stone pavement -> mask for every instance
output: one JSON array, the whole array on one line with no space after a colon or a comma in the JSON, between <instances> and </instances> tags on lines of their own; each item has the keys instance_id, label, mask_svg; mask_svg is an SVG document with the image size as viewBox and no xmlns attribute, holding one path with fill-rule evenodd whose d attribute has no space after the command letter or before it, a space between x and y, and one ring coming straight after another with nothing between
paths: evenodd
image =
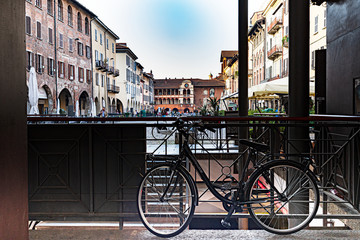
<instances>
[{"instance_id":1,"label":"stone pavement","mask_svg":"<svg viewBox=\"0 0 360 240\"><path fill-rule=\"evenodd\" d=\"M333 240L337 240L360 239L360 231L348 230L304 230L291 235L277 235L269 233L263 230L186 230L182 234L170 239L177 240L191 239L198 240L225 239L227 240L236 239L266 240L264 239L277 240ZM143 240L162 239L155 236L145 230L125 230L103 229L99 230L77 229L69 229L63 228L65 229L30 230L30 240Z\"/></svg>"}]
</instances>

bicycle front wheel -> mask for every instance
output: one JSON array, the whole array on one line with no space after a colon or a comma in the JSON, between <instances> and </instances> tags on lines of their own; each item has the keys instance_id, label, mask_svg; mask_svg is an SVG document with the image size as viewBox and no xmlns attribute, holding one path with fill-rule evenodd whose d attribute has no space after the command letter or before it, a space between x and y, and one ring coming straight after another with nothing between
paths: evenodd
<instances>
[{"instance_id":1,"label":"bicycle front wheel","mask_svg":"<svg viewBox=\"0 0 360 240\"><path fill-rule=\"evenodd\" d=\"M290 234L307 227L316 214L319 204L319 192L314 174L307 169L302 165L296 162L279 160L266 164L251 175L248 183L247 194L247 199L249 199L249 212L255 222L267 231L278 234Z\"/></svg>"},{"instance_id":2,"label":"bicycle front wheel","mask_svg":"<svg viewBox=\"0 0 360 240\"><path fill-rule=\"evenodd\" d=\"M140 217L145 227L154 234L160 237L172 237L182 232L189 224L195 209L196 196L195 193L195 188L191 178L186 171L180 168L174 168L174 165L170 164L166 164L154 167L146 174L139 187L137 203Z\"/></svg>"}]
</instances>

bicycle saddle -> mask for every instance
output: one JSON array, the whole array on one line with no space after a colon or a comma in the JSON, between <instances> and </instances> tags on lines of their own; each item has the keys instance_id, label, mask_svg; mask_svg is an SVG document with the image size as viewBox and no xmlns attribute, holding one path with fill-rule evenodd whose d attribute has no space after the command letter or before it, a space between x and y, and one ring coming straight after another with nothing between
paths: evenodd
<instances>
[{"instance_id":1,"label":"bicycle saddle","mask_svg":"<svg viewBox=\"0 0 360 240\"><path fill-rule=\"evenodd\" d=\"M252 148L256 149L257 151L264 152L268 151L270 148L268 145L260 143L255 142L245 139L241 139L238 141L242 144Z\"/></svg>"}]
</instances>

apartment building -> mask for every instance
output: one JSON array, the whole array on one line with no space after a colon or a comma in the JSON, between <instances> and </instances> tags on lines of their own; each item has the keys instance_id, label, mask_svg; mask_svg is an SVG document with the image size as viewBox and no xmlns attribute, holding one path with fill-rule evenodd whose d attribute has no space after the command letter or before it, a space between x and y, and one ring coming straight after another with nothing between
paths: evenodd
<instances>
[{"instance_id":1,"label":"apartment building","mask_svg":"<svg viewBox=\"0 0 360 240\"><path fill-rule=\"evenodd\" d=\"M126 43L116 43L116 63L120 73L119 82L121 87L120 88L120 99L124 104L124 112L128 112L132 113L139 112L141 107L140 100L140 81L139 70L137 73L137 65L136 61L138 58L132 50L128 47Z\"/></svg>"},{"instance_id":2,"label":"apartment building","mask_svg":"<svg viewBox=\"0 0 360 240\"><path fill-rule=\"evenodd\" d=\"M90 115L91 105L90 99L92 91L91 52L90 22L96 15L75 0L26 0L26 27L25 31L26 35L26 48L27 70L29 71L31 67L35 67L39 90L39 108L40 114L45 114L56 113L58 106L61 108L60 113L66 114L71 116L75 115L76 105L79 107L78 115ZM27 80L30 74L27 72Z\"/></svg>"},{"instance_id":3,"label":"apartment building","mask_svg":"<svg viewBox=\"0 0 360 240\"><path fill-rule=\"evenodd\" d=\"M154 111L154 79L152 71L150 71L150 73L143 72L143 103L142 110L145 110L146 112L150 112L150 113Z\"/></svg>"},{"instance_id":4,"label":"apartment building","mask_svg":"<svg viewBox=\"0 0 360 240\"><path fill-rule=\"evenodd\" d=\"M120 40L118 36L102 22L99 18L95 17L91 23L92 37L93 67L93 96L95 103L97 114L104 106L108 113L119 113L124 111L122 102L120 96L120 80L118 77L120 73L116 66L116 40Z\"/></svg>"}]
</instances>

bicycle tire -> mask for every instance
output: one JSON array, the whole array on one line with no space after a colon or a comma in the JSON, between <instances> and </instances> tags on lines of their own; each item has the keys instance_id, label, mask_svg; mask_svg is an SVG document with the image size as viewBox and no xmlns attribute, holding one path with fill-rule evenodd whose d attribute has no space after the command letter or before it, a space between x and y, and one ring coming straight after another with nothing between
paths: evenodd
<instances>
[{"instance_id":1,"label":"bicycle tire","mask_svg":"<svg viewBox=\"0 0 360 240\"><path fill-rule=\"evenodd\" d=\"M247 183L246 198L254 203L248 204L249 212L253 219L259 226L272 233L279 234L289 234L294 233L308 226L315 216L319 206L319 191L316 182L316 176L308 169L304 165L291 161L276 160L265 164L254 172L250 177Z\"/></svg>"},{"instance_id":2,"label":"bicycle tire","mask_svg":"<svg viewBox=\"0 0 360 240\"><path fill-rule=\"evenodd\" d=\"M194 213L197 199L196 190L192 179L188 172L182 168L174 168L174 164L162 164L152 168L146 173L138 189L137 204L138 211L141 221L148 230L158 237L172 237L177 235L186 229L190 222ZM169 183L172 169L174 169L174 177L166 196L166 200L162 201L160 198Z\"/></svg>"}]
</instances>

